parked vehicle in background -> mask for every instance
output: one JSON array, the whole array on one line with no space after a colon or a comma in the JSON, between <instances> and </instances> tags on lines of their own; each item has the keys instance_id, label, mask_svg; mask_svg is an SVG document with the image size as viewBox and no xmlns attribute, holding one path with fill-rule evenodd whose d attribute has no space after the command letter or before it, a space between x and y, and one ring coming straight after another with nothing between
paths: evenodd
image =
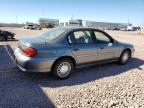
<instances>
[{"instance_id":1,"label":"parked vehicle in background","mask_svg":"<svg viewBox=\"0 0 144 108\"><path fill-rule=\"evenodd\" d=\"M42 30L41 26L37 24L34 24L32 29L35 29Z\"/></svg>"},{"instance_id":2,"label":"parked vehicle in background","mask_svg":"<svg viewBox=\"0 0 144 108\"><path fill-rule=\"evenodd\" d=\"M24 26L24 29L29 29L34 25L30 24L28 24Z\"/></svg>"},{"instance_id":3,"label":"parked vehicle in background","mask_svg":"<svg viewBox=\"0 0 144 108\"><path fill-rule=\"evenodd\" d=\"M14 37L15 35L16 34L8 31L0 30L0 41L5 41L9 39L16 39Z\"/></svg>"},{"instance_id":4,"label":"parked vehicle in background","mask_svg":"<svg viewBox=\"0 0 144 108\"><path fill-rule=\"evenodd\" d=\"M38 29L36 30L42 30L41 26L37 24L26 24L24 27L24 29L29 29L34 30Z\"/></svg>"},{"instance_id":5,"label":"parked vehicle in background","mask_svg":"<svg viewBox=\"0 0 144 108\"><path fill-rule=\"evenodd\" d=\"M114 28L113 30L117 31L121 30L119 28Z\"/></svg>"},{"instance_id":6,"label":"parked vehicle in background","mask_svg":"<svg viewBox=\"0 0 144 108\"><path fill-rule=\"evenodd\" d=\"M108 62L119 62L119 64L126 64L129 60L134 51L134 49L133 45L128 44L119 42L111 37L110 35L105 32L101 30L90 28L75 28L71 27L71 28L67 27L69 28L54 28L47 31L47 32L40 36L32 38L21 39L18 44L18 48L15 51L14 56L15 54L15 59L18 66L21 70L29 72L51 72L55 77L59 79L63 79L69 77L74 70L76 68L83 67L96 64Z\"/></svg>"},{"instance_id":7,"label":"parked vehicle in background","mask_svg":"<svg viewBox=\"0 0 144 108\"><path fill-rule=\"evenodd\" d=\"M132 26L127 26L127 31L133 31L133 30Z\"/></svg>"},{"instance_id":8,"label":"parked vehicle in background","mask_svg":"<svg viewBox=\"0 0 144 108\"><path fill-rule=\"evenodd\" d=\"M133 31L140 31L142 29L139 27L132 27Z\"/></svg>"}]
</instances>

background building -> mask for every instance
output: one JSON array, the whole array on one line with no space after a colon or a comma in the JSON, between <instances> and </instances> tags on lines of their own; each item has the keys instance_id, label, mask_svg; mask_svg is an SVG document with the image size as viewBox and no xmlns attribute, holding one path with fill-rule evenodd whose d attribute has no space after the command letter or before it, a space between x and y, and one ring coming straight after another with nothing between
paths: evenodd
<instances>
[{"instance_id":1,"label":"background building","mask_svg":"<svg viewBox=\"0 0 144 108\"><path fill-rule=\"evenodd\" d=\"M60 20L59 25L62 26L73 26L78 27L83 26L82 20L80 19L72 19L70 20Z\"/></svg>"},{"instance_id":2,"label":"background building","mask_svg":"<svg viewBox=\"0 0 144 108\"><path fill-rule=\"evenodd\" d=\"M87 21L86 20L85 25L86 27L90 27L104 30L126 30L128 26L132 26L132 24L126 23L115 23L101 22Z\"/></svg>"},{"instance_id":3,"label":"background building","mask_svg":"<svg viewBox=\"0 0 144 108\"><path fill-rule=\"evenodd\" d=\"M132 28L132 24L128 23L117 23L101 22L91 21L79 19L70 19L64 20L60 19L62 20L57 19L43 18L39 18L39 25L44 28L50 28L60 26L65 26L63 27L69 26L80 27L84 26L82 27L90 27L98 29L107 30L131 30Z\"/></svg>"},{"instance_id":4,"label":"background building","mask_svg":"<svg viewBox=\"0 0 144 108\"><path fill-rule=\"evenodd\" d=\"M41 27L48 28L59 26L59 19L55 19L45 18L39 18L39 24Z\"/></svg>"}]
</instances>

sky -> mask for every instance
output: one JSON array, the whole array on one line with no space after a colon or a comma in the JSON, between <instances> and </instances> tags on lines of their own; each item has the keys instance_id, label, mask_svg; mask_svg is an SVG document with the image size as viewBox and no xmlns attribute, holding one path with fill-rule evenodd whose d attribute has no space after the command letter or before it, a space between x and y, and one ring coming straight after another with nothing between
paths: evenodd
<instances>
[{"instance_id":1,"label":"sky","mask_svg":"<svg viewBox=\"0 0 144 108\"><path fill-rule=\"evenodd\" d=\"M137 25L144 24L144 0L0 0L0 22L5 23L25 23L26 21L31 22L38 22L39 17L40 18L44 18L65 19L72 19L70 18L77 19L81 19L94 21L103 22L112 22L127 23L129 22L135 25Z\"/></svg>"}]
</instances>

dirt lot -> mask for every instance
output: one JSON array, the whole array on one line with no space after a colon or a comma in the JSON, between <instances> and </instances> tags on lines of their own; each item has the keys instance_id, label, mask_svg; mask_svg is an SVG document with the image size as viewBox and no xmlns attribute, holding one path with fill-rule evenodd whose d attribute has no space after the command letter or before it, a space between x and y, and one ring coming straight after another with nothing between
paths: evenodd
<instances>
[{"instance_id":1,"label":"dirt lot","mask_svg":"<svg viewBox=\"0 0 144 108\"><path fill-rule=\"evenodd\" d=\"M131 61L126 65L122 66L115 63L102 65L98 66L88 67L84 69L77 70L70 78L62 81L56 80L47 74L38 74L24 73L19 70L16 66L11 55L16 47L18 41L14 41L0 42L0 108L24 108L22 107L28 108L32 107L33 108L48 108L52 107L65 108L69 107L96 108L144 108L144 36L138 34L134 32L110 31L106 31L118 40L123 42L132 43L135 47L135 53ZM0 28L0 29L9 30L16 33L16 39L21 39L19 38L38 35L47 30L38 31L40 30L25 30L21 28Z\"/></svg>"}]
</instances>

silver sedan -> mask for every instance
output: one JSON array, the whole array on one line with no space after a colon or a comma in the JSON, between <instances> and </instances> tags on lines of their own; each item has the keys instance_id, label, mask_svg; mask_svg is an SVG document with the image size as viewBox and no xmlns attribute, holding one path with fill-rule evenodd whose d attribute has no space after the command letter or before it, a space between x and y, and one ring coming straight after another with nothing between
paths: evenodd
<instances>
[{"instance_id":1,"label":"silver sedan","mask_svg":"<svg viewBox=\"0 0 144 108\"><path fill-rule=\"evenodd\" d=\"M59 79L63 79L69 77L73 72L75 68L84 67L89 65L93 65L102 63L111 62L116 62L116 61L120 64L126 64L129 60L134 51L134 49L133 45L128 44L119 42L111 37L110 35L103 31L97 29L89 28L76 28L71 27L67 28L56 28L48 30L47 32L39 36L31 38L21 39L18 44L18 48L15 51L15 60L19 68L24 71L29 72L51 72L55 77Z\"/></svg>"}]
</instances>

